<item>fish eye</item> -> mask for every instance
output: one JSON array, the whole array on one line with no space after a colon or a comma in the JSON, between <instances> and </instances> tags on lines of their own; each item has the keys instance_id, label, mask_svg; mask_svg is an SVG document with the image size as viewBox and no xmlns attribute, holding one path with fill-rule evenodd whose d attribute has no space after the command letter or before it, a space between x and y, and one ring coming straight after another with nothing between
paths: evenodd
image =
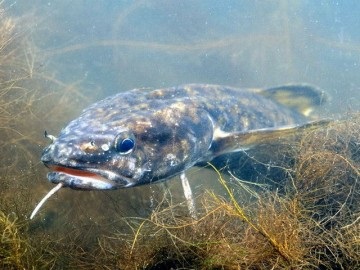
<instances>
[{"instance_id":1,"label":"fish eye","mask_svg":"<svg viewBox=\"0 0 360 270\"><path fill-rule=\"evenodd\" d=\"M135 141L131 138L124 138L126 139L119 140L116 145L116 150L121 153L123 154L127 154L128 153L133 149L135 145Z\"/></svg>"},{"instance_id":2,"label":"fish eye","mask_svg":"<svg viewBox=\"0 0 360 270\"><path fill-rule=\"evenodd\" d=\"M116 138L115 143L115 147L116 151L122 154L127 154L131 152L134 148L135 146L135 142L134 138L130 137L127 137L121 136L120 135Z\"/></svg>"}]
</instances>

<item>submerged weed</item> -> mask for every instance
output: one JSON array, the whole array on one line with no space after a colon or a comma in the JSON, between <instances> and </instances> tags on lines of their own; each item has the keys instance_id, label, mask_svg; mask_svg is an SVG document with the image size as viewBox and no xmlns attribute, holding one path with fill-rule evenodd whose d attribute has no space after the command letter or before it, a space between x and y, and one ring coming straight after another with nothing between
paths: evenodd
<instances>
[{"instance_id":1,"label":"submerged weed","mask_svg":"<svg viewBox=\"0 0 360 270\"><path fill-rule=\"evenodd\" d=\"M197 220L189 218L183 206L166 197L148 218L124 218L120 210L118 201L114 201L114 211L109 219L92 220L86 215L73 217L79 221L71 223L67 215L58 227L51 223L51 218L45 216L39 221L30 223L27 218L34 204L29 191L34 189L40 174L35 163L31 164L28 160L38 160L42 138L33 130L42 130L44 119L65 119L74 107L75 96L82 100L90 101L78 91L77 83L69 86L50 76L38 73L36 67L36 50L28 45L25 38L18 34L26 31L16 31L16 22L1 13L0 29L0 147L1 151L0 164L1 179L0 202L0 269L162 269L166 268L197 269L354 269L360 268L360 195L359 191L360 161L360 115L350 116L348 120L334 122L330 126L302 134L298 142L278 161L276 174L279 179L267 179L283 186L279 192L276 188L255 188L253 183L237 180L226 182L222 174L212 166L225 192L207 191L198 198L199 211ZM33 89L40 89L44 80L55 84L66 91L41 92ZM248 200L239 197L239 189L249 196ZM88 200L92 201L95 196L91 193ZM77 208L87 207L78 203ZM63 106L53 106L58 102ZM31 179L31 188L28 184Z\"/></svg>"}]
</instances>

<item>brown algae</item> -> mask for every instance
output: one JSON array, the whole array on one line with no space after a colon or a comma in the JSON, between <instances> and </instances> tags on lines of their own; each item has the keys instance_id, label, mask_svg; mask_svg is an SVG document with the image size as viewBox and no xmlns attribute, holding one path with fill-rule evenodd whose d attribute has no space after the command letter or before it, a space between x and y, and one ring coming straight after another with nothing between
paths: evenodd
<instances>
[{"instance_id":1,"label":"brown algae","mask_svg":"<svg viewBox=\"0 0 360 270\"><path fill-rule=\"evenodd\" d=\"M40 221L29 221L28 216L38 198L33 195L34 186L45 178L42 168L36 165L42 145L47 143L34 131L43 129L45 120L47 125L56 125L48 119L66 119L65 110L69 115L75 107L70 94L80 93L76 84L68 86L51 78L51 82L65 91L46 93L36 89L43 89L44 81L50 78L34 69L34 55L22 31L15 31L17 22L1 13L0 32L0 115L1 119L0 136L1 161L0 218L0 269L160 269L164 268L203 269L355 269L360 267L360 196L359 192L360 160L360 114L349 115L345 120L332 122L329 126L303 133L295 141L289 142L293 147L274 147L279 153L270 153L278 158L275 179L268 179L283 185L281 192L276 189L253 190L253 186L239 180L225 181L224 176L215 169L223 191L208 191L198 197L198 220L189 218L184 203L175 203L168 193L148 218L125 218L122 212L113 206L111 218L94 222L76 215L77 223L67 223L71 216L66 214L58 226L51 224L50 214ZM251 199L243 199L238 196L238 190L244 190ZM80 203L74 207L81 207Z\"/></svg>"}]
</instances>

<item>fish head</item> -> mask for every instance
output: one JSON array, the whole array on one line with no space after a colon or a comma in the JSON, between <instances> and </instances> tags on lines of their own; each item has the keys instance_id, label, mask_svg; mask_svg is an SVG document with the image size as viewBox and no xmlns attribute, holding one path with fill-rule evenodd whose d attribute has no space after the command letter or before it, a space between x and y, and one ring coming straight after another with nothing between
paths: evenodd
<instances>
[{"instance_id":1,"label":"fish head","mask_svg":"<svg viewBox=\"0 0 360 270\"><path fill-rule=\"evenodd\" d=\"M111 110L106 106L97 105L85 110L81 116L68 124L49 146L44 149L41 159L44 164L52 170L48 174L49 181L55 184L61 183L65 187L87 190L96 189L115 189L141 185L164 180L180 173L195 164L206 152L210 146L212 138L212 132L210 120L204 112L193 112L187 109L182 111L175 106L167 106L150 110L143 110L134 112L115 110Z\"/></svg>"},{"instance_id":2,"label":"fish head","mask_svg":"<svg viewBox=\"0 0 360 270\"><path fill-rule=\"evenodd\" d=\"M85 124L80 117L69 124L49 146L44 149L42 155L41 160L51 171L47 176L50 182L55 183L62 183L64 187L87 190L92 189L115 189L121 187L131 186L136 173L135 168L138 161L130 154L135 148L135 139L133 133L125 128L109 131L101 131L101 123L98 130L88 124L94 124L94 120L91 123ZM114 167L122 169L120 174L115 170L113 170Z\"/></svg>"}]
</instances>

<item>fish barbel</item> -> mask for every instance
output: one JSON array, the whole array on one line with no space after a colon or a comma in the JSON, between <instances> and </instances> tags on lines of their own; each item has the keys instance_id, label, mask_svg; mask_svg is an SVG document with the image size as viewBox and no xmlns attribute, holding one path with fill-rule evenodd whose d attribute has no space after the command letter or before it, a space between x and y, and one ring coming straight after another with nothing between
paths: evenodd
<instances>
[{"instance_id":1,"label":"fish barbel","mask_svg":"<svg viewBox=\"0 0 360 270\"><path fill-rule=\"evenodd\" d=\"M43 150L41 160L51 171L47 176L49 181L61 187L84 190L100 190L125 188L163 181L181 174L195 165L210 161L219 156L248 149L255 145L270 142L282 137L295 134L300 129L314 125L309 116L313 109L325 102L324 92L308 85L288 85L266 89L233 88L219 85L197 84L188 84L175 87L154 90L136 89L111 96L92 105L83 111L79 117L69 123L60 133L58 137L47 135L53 142Z\"/></svg>"}]
</instances>

